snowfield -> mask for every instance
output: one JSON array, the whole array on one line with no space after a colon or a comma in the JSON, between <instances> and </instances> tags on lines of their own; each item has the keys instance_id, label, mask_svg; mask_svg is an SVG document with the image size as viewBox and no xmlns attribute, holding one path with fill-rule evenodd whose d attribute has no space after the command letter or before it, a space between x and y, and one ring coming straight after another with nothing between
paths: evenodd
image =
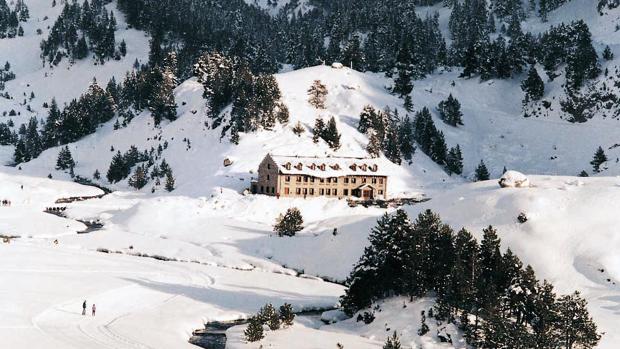
<instances>
[{"instance_id":1,"label":"snowfield","mask_svg":"<svg viewBox=\"0 0 620 349\"><path fill-rule=\"evenodd\" d=\"M0 279L11 286L0 302L2 331L8 331L14 347L25 347L24 339L52 341L59 349L84 344L130 348L132 343L155 348L177 347L186 342L192 330L209 320L227 320L249 316L268 301L277 304L290 301L297 309L334 306L343 292L342 286L319 280L311 275L343 280L363 251L369 230L385 210L350 208L337 199L325 200L278 199L266 197L241 197L229 190L210 198L194 198L174 196L152 197L143 194L113 193L102 198L68 204L68 219L59 218L52 234L26 235L0 247ZM533 265L539 277L553 281L558 293L582 292L603 336L599 348L616 348L620 337L615 331L620 303L619 221L614 212L619 211L620 180L616 178L585 178L529 175L531 188L500 188L495 180L428 192L431 201L406 208L412 217L428 207L437 212L454 228L467 227L480 239L482 229L491 223L497 228L505 248L510 247L525 263ZM292 328L268 333L262 344L280 347L295 337L305 344L301 348L321 348L334 346L338 342L359 348L380 348L389 332L386 327L401 333L403 342L431 348L440 348L435 327L424 337L416 336L420 311L431 308L432 300L420 300L413 303L397 299L386 302L374 323L368 326L351 320L327 326L311 318L300 318ZM4 174L2 183L11 183L16 189L3 195L13 195L34 213L56 196L95 193L99 191L63 182L45 180L46 193L33 195L41 200L40 204L27 203L17 183L25 183L24 193L42 180ZM298 206L304 216L306 229L292 239L273 236L271 225L277 213L289 206ZM104 228L87 234L76 234L73 219L101 219ZM93 320L79 316L82 298L96 303L100 314ZM231 348L246 347L242 339L243 325L228 330ZM18 220L16 207L1 207L2 221ZM132 255L156 255L177 260L166 262ZM523 212L529 220L521 225L516 219ZM102 248L121 253L104 254L93 252ZM442 329L458 339L458 330Z\"/></svg>"}]
</instances>

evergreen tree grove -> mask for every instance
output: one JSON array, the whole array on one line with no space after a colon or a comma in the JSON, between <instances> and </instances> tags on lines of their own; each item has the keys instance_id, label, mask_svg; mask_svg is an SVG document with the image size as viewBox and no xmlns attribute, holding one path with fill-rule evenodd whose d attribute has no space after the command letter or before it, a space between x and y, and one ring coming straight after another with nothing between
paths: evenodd
<instances>
[{"instance_id":1,"label":"evergreen tree grove","mask_svg":"<svg viewBox=\"0 0 620 349\"><path fill-rule=\"evenodd\" d=\"M553 290L553 286L546 281L539 282L532 268L524 265L510 249L503 253L497 231L491 225L483 230L483 239L479 245L470 232L463 229L456 233L448 226L443 224L440 217L428 210L419 214L416 220L412 222L404 211L399 209L392 214L386 214L377 221L369 236L369 243L347 280L347 290L341 300L343 310L350 316L372 307L374 302L393 296L421 297L435 294L436 302L432 316L438 321L453 323L460 327L468 344L473 347L492 348L594 348L600 339L595 323L588 313L586 301L577 293L558 297ZM400 348L400 342L394 333L386 342L384 348ZM427 333L423 317L419 335Z\"/></svg>"}]
</instances>

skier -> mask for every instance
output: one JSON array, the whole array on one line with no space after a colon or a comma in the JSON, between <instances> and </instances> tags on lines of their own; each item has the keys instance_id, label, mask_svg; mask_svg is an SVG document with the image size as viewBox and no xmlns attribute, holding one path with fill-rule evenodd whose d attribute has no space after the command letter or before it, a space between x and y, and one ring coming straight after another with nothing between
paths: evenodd
<instances>
[{"instance_id":1,"label":"skier","mask_svg":"<svg viewBox=\"0 0 620 349\"><path fill-rule=\"evenodd\" d=\"M85 315L86 313L86 309L87 303L86 305L86 300L84 300L83 304L83 308L82 315Z\"/></svg>"},{"instance_id":2,"label":"skier","mask_svg":"<svg viewBox=\"0 0 620 349\"><path fill-rule=\"evenodd\" d=\"M96 310L96 306L94 303L92 306L92 316L95 316Z\"/></svg>"}]
</instances>

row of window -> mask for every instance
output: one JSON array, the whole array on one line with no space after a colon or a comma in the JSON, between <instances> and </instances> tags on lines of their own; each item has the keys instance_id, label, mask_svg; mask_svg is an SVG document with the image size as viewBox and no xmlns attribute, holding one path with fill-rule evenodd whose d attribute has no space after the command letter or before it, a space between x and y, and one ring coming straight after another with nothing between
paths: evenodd
<instances>
[{"instance_id":1,"label":"row of window","mask_svg":"<svg viewBox=\"0 0 620 349\"><path fill-rule=\"evenodd\" d=\"M334 196L338 196L338 189L326 189L320 188L315 190L314 188L295 188L295 195L307 195L314 196L316 191L319 195ZM284 195L291 195L290 188L286 187L284 189ZM342 194L344 196L349 196L349 189L343 189ZM378 190L378 195L383 195L383 190Z\"/></svg>"},{"instance_id":2,"label":"row of window","mask_svg":"<svg viewBox=\"0 0 620 349\"><path fill-rule=\"evenodd\" d=\"M316 190L318 194L318 195L337 196L338 194L338 190L336 189L325 189L321 188ZM296 188L295 193L297 195L315 195L315 190L314 188ZM290 188L286 187L284 189L284 195L290 195ZM349 190L344 188L343 193L344 197L349 195Z\"/></svg>"},{"instance_id":3,"label":"row of window","mask_svg":"<svg viewBox=\"0 0 620 349\"><path fill-rule=\"evenodd\" d=\"M260 193L263 193L270 194L268 193L275 194L275 187L270 187L260 186Z\"/></svg>"},{"instance_id":4,"label":"row of window","mask_svg":"<svg viewBox=\"0 0 620 349\"><path fill-rule=\"evenodd\" d=\"M296 176L296 182L308 182L315 183L315 177L303 176ZM331 177L329 178L318 178L321 184L325 182L329 183L338 183L338 177ZM352 183L357 183L357 178L353 177L352 178L346 177L343 180L345 184ZM373 184L383 184L383 178L378 178L374 177L370 179ZM292 177L287 175L285 178L285 182L290 182ZM367 183L367 177L361 177L361 183ZM267 180L269 180L269 175L267 175Z\"/></svg>"}]
</instances>

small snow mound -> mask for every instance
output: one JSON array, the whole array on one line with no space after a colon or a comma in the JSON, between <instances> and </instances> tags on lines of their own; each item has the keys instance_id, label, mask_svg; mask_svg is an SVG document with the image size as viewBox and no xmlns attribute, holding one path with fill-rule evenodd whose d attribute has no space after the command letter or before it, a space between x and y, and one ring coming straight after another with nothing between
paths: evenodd
<instances>
[{"instance_id":1,"label":"small snow mound","mask_svg":"<svg viewBox=\"0 0 620 349\"><path fill-rule=\"evenodd\" d=\"M519 172L515 171L506 171L500 179L499 182L500 187L505 188L509 187L520 188L530 187L530 183L528 178L523 174Z\"/></svg>"},{"instance_id":2,"label":"small snow mound","mask_svg":"<svg viewBox=\"0 0 620 349\"><path fill-rule=\"evenodd\" d=\"M335 69L342 69L344 67L342 63L337 62L333 62L335 63L332 63L331 67Z\"/></svg>"},{"instance_id":3,"label":"small snow mound","mask_svg":"<svg viewBox=\"0 0 620 349\"><path fill-rule=\"evenodd\" d=\"M348 319L348 316L341 310L328 310L330 311L326 311L321 314L321 321L327 324L331 324L342 321Z\"/></svg>"}]
</instances>

